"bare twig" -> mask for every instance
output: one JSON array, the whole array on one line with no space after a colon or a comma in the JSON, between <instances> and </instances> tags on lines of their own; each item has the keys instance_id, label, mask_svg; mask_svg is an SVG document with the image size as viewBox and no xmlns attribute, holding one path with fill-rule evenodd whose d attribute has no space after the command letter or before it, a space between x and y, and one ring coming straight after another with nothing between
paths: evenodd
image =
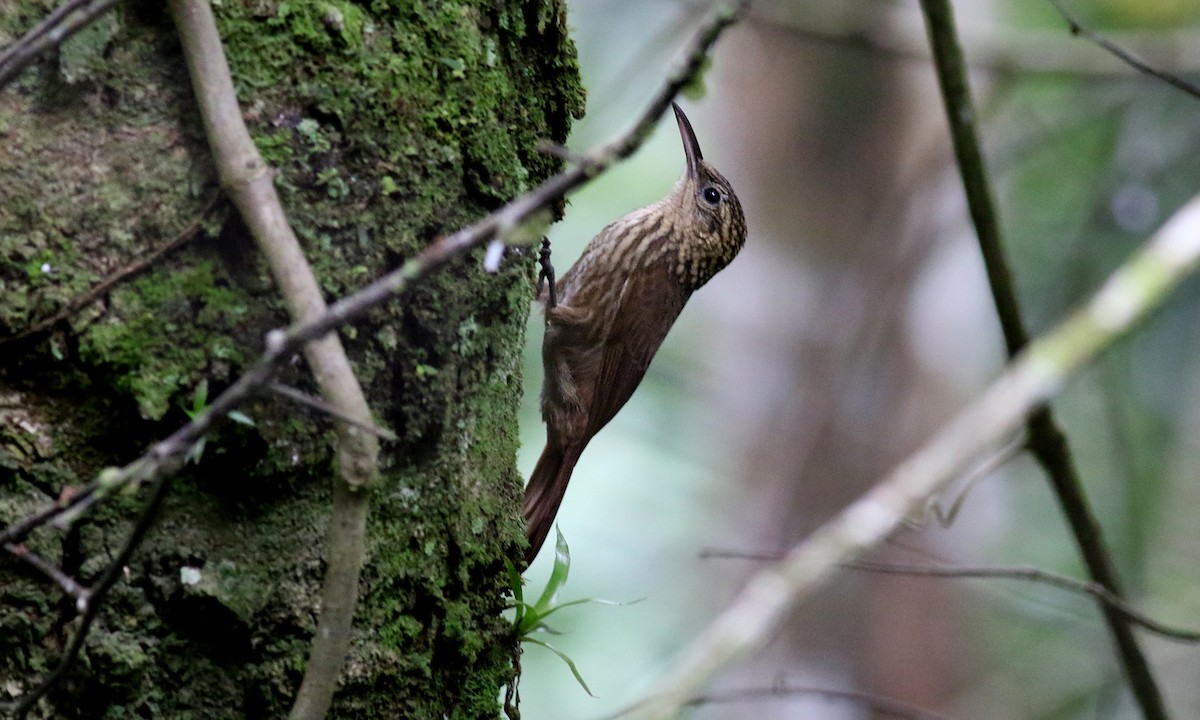
<instances>
[{"instance_id":1,"label":"bare twig","mask_svg":"<svg viewBox=\"0 0 1200 720\"><path fill-rule=\"evenodd\" d=\"M1122 615L1130 622L1165 638L1188 643L1200 642L1200 632L1167 626L1135 610L1126 601L1098 583L1084 581L1032 567L939 567L863 561L854 561L843 565L848 568L878 573L943 578L992 578L1018 580L1043 584L1078 594L1089 595L1111 610Z\"/></svg>"},{"instance_id":2,"label":"bare twig","mask_svg":"<svg viewBox=\"0 0 1200 720\"><path fill-rule=\"evenodd\" d=\"M690 645L649 695L625 713L638 718L671 718L716 671L765 642L799 600L818 590L840 566L886 538L935 491L1018 429L1029 413L1056 393L1066 379L1125 334L1163 301L1200 264L1200 195L1184 206L1131 258L1109 278L1086 304L1018 354L980 397L877 483L873 488L774 563L755 574L728 607Z\"/></svg>"},{"instance_id":3,"label":"bare twig","mask_svg":"<svg viewBox=\"0 0 1200 720\"><path fill-rule=\"evenodd\" d=\"M1085 38L1108 52L1138 72L1154 77L1196 98L1200 98L1200 87L1166 70L1154 66L1102 35L1081 24L1058 0L1050 0L1051 3L1067 23L1072 34Z\"/></svg>"},{"instance_id":4,"label":"bare twig","mask_svg":"<svg viewBox=\"0 0 1200 720\"><path fill-rule=\"evenodd\" d=\"M44 52L57 46L112 8L119 0L70 0L58 8L22 37L0 51L0 89L7 85L16 75Z\"/></svg>"},{"instance_id":5,"label":"bare twig","mask_svg":"<svg viewBox=\"0 0 1200 720\"><path fill-rule=\"evenodd\" d=\"M830 3L823 0L809 0L799 3L758 3L747 13L746 22L751 26L774 32L782 32L809 43L841 48L915 65L929 63L931 55L921 20L910 3ZM969 68L1003 74L1029 76L1043 75L1068 76L1086 81L1117 79L1131 76L1140 71L1118 61L1103 62L1074 46L1058 42L1057 30L1030 26L1012 27L989 16L981 22L960 24L960 33L971 54L965 59ZM1110 43L1143 48L1148 56L1169 64L1176 73L1188 73L1200 70L1199 34L1192 28L1121 31L1109 36ZM704 0L691 0L691 4L702 5Z\"/></svg>"},{"instance_id":6,"label":"bare twig","mask_svg":"<svg viewBox=\"0 0 1200 720\"><path fill-rule=\"evenodd\" d=\"M975 113L967 85L966 71L949 0L921 0L955 154L1009 357L1013 358L1030 340L1022 320L1010 270L1002 247L997 214L975 128ZM1091 577L1115 596L1123 595L1116 571L1103 539L1102 529L1092 513L1064 434L1046 405L1031 414L1027 421L1028 448L1046 473ZM1108 606L1100 604L1130 686L1146 720L1165 720L1167 715L1156 680L1126 618Z\"/></svg>"},{"instance_id":7,"label":"bare twig","mask_svg":"<svg viewBox=\"0 0 1200 720\"><path fill-rule=\"evenodd\" d=\"M378 474L378 443L376 435L362 431L362 425L372 425L369 406L336 332L312 339L303 349L325 403L337 418L354 418L353 422L337 421L337 464L340 483L336 481L327 540L327 559L317 631L313 635L310 656L290 714L292 720L321 720L329 709L350 645L354 611L357 606L359 579L364 559L368 503L366 491ZM281 206L271 171L259 153L245 125L209 0L172 0L167 4L178 31L208 140L212 148L222 186L238 210L266 260L293 321L302 322L316 318L327 310L317 281Z\"/></svg>"},{"instance_id":8,"label":"bare twig","mask_svg":"<svg viewBox=\"0 0 1200 720\"><path fill-rule=\"evenodd\" d=\"M789 699L798 696L808 696L826 701L857 706L875 716L889 717L901 720L947 720L946 716L930 712L908 704L863 692L780 684L759 688L743 688L698 696L688 701L686 706L741 703L769 700Z\"/></svg>"},{"instance_id":9,"label":"bare twig","mask_svg":"<svg viewBox=\"0 0 1200 720\"><path fill-rule=\"evenodd\" d=\"M926 16L935 65L949 124L950 132L971 218L974 223L1007 350L1010 358L1029 342L1014 292L1010 268L1002 248L999 227L985 165L976 132L976 115L969 93L961 48L958 42L950 8L946 0L922 0L921 4Z\"/></svg>"},{"instance_id":10,"label":"bare twig","mask_svg":"<svg viewBox=\"0 0 1200 720\"><path fill-rule=\"evenodd\" d=\"M382 439L394 442L399 439L393 431L379 426L373 423L365 422L350 416L331 406L319 398L314 397L296 389L278 382L273 382L268 385L271 392L282 397L336 418L344 422L355 426Z\"/></svg>"},{"instance_id":11,"label":"bare twig","mask_svg":"<svg viewBox=\"0 0 1200 720\"><path fill-rule=\"evenodd\" d=\"M164 257L188 244L198 235L208 214L216 207L219 197L215 197L205 205L193 222L171 241L154 250L149 254L121 268L84 293L71 300L57 313L9 337L0 338L0 346L38 334L48 330L96 300L115 286L147 270Z\"/></svg>"},{"instance_id":12,"label":"bare twig","mask_svg":"<svg viewBox=\"0 0 1200 720\"><path fill-rule=\"evenodd\" d=\"M89 597L89 591L55 565L20 544L6 543L2 547L17 559L27 564L56 583L66 595L75 599L77 607L81 610L85 608Z\"/></svg>"},{"instance_id":13,"label":"bare twig","mask_svg":"<svg viewBox=\"0 0 1200 720\"><path fill-rule=\"evenodd\" d=\"M169 476L164 475L155 481L150 499L126 541L101 578L91 589L81 608L82 618L63 656L53 670L38 685L14 702L0 704L0 712L10 712L15 719L23 718L38 700L48 692L73 664L79 653L102 604L102 600L116 582L124 573L126 565L155 518L169 484Z\"/></svg>"},{"instance_id":14,"label":"bare twig","mask_svg":"<svg viewBox=\"0 0 1200 720\"><path fill-rule=\"evenodd\" d=\"M975 484L996 471L1024 449L1025 443L1024 433L1020 433L995 453L986 458L967 472L961 486L951 501L948 509L944 509L936 498L932 499L928 506L938 524L944 528L951 527L961 507Z\"/></svg>"},{"instance_id":15,"label":"bare twig","mask_svg":"<svg viewBox=\"0 0 1200 720\"><path fill-rule=\"evenodd\" d=\"M44 508L38 512L21 519L7 526L0 534L0 543L19 543L35 529L52 521L63 513L63 508L76 498L78 493L71 492L59 497L57 502Z\"/></svg>"},{"instance_id":16,"label":"bare twig","mask_svg":"<svg viewBox=\"0 0 1200 720\"><path fill-rule=\"evenodd\" d=\"M1168 626L1141 613L1124 600L1097 583L1084 581L1032 567L947 566L943 567L858 560L840 563L845 568L885 574L942 578L990 578L1018 580L1048 585L1073 593L1091 596L1126 617L1129 621L1165 638L1187 643L1200 643L1200 632ZM703 559L739 559L761 561L778 561L783 557L783 553L732 551L734 550L705 549L698 555Z\"/></svg>"}]
</instances>

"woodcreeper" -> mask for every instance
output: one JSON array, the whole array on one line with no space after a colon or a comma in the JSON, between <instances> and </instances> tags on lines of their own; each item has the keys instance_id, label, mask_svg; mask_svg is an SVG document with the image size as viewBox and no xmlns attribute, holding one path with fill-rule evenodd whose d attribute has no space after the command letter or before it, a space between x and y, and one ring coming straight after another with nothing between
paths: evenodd
<instances>
[{"instance_id":1,"label":"woodcreeper","mask_svg":"<svg viewBox=\"0 0 1200 720\"><path fill-rule=\"evenodd\" d=\"M686 172L666 198L631 213L603 228L588 244L579 260L555 283L551 274L550 287L538 297L545 305L544 374L540 408L547 427L547 443L527 485L524 506L528 543L526 565L533 560L548 534L574 468L588 442L628 401L689 296L733 260L744 244L747 230L741 205L728 181L703 157L690 122L679 107L673 106L686 157Z\"/></svg>"}]
</instances>

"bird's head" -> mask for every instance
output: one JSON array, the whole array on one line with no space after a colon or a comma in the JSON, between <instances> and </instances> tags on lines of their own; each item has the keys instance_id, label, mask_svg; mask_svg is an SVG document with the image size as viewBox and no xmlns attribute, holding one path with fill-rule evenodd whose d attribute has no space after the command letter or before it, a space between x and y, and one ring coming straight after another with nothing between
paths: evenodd
<instances>
[{"instance_id":1,"label":"bird's head","mask_svg":"<svg viewBox=\"0 0 1200 720\"><path fill-rule=\"evenodd\" d=\"M687 117L677 104L672 104L683 143L686 159L685 175L676 186L671 199L676 211L676 231L681 234L677 271L679 278L692 290L698 289L729 263L741 249L746 239L746 226L742 207L728 180L710 163L704 159L693 129Z\"/></svg>"}]
</instances>

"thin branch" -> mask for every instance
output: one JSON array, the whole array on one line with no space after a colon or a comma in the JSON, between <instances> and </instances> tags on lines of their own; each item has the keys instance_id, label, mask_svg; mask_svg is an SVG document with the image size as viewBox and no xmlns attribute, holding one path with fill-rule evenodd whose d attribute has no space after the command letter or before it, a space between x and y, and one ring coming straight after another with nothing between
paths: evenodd
<instances>
[{"instance_id":1,"label":"thin branch","mask_svg":"<svg viewBox=\"0 0 1200 720\"><path fill-rule=\"evenodd\" d=\"M555 157L569 163L575 163L581 160L580 156L575 153L565 146L548 140L543 139L538 141L535 149L540 153Z\"/></svg>"},{"instance_id":2,"label":"thin branch","mask_svg":"<svg viewBox=\"0 0 1200 720\"><path fill-rule=\"evenodd\" d=\"M191 242L199 233L207 216L216 206L219 200L219 195L208 202L191 224L171 241L155 249L148 255L121 268L84 293L72 299L57 313L11 336L0 338L0 347L13 342L47 331L99 298L117 285L147 270L160 260Z\"/></svg>"},{"instance_id":3,"label":"thin branch","mask_svg":"<svg viewBox=\"0 0 1200 720\"><path fill-rule=\"evenodd\" d=\"M904 703L863 692L781 684L759 688L744 688L698 696L688 701L687 706L742 703L769 700L787 699L797 696L810 696L830 702L854 705L875 715L906 720L947 720L946 716L938 714Z\"/></svg>"},{"instance_id":4,"label":"thin branch","mask_svg":"<svg viewBox=\"0 0 1200 720\"><path fill-rule=\"evenodd\" d=\"M952 13L947 0L920 0L926 17L938 80L941 87L955 155L957 160L971 218L974 223L1008 354L1010 358L1029 342L1029 336L1023 324L1013 288L1012 274L1003 250L995 207L976 131L976 113L970 98L961 48L958 43Z\"/></svg>"},{"instance_id":5,"label":"thin branch","mask_svg":"<svg viewBox=\"0 0 1200 720\"><path fill-rule=\"evenodd\" d=\"M829 3L822 0L810 0L799 4L759 3L747 14L746 22L753 27L787 34L805 42L840 48L922 66L930 61L931 55L921 19L909 3ZM960 25L960 33L971 52L965 63L972 69L1012 75L1033 76L1039 75L1066 76L1083 80L1119 79L1133 75L1138 71L1119 61L1103 62L1073 46L1060 43L1057 30L1035 27L1012 27L989 18L979 23ZM1196 50L1200 35L1192 28L1118 32L1113 35L1123 44L1145 48L1148 55L1169 63L1177 73L1200 71L1200 54ZM692 4L700 5L702 0L692 0Z\"/></svg>"},{"instance_id":6,"label":"thin branch","mask_svg":"<svg viewBox=\"0 0 1200 720\"><path fill-rule=\"evenodd\" d=\"M74 491L61 494L57 502L44 508L37 512L8 525L0 534L0 542L5 544L21 542L35 529L52 521L62 513L64 508L80 494Z\"/></svg>"},{"instance_id":7,"label":"thin branch","mask_svg":"<svg viewBox=\"0 0 1200 720\"><path fill-rule=\"evenodd\" d=\"M1072 34L1089 40L1137 71L1158 79L1196 98L1200 98L1200 87L1166 70L1155 67L1106 37L1084 26L1057 0L1050 0L1050 2L1067 23Z\"/></svg>"},{"instance_id":8,"label":"thin branch","mask_svg":"<svg viewBox=\"0 0 1200 720\"><path fill-rule=\"evenodd\" d=\"M1200 643L1200 632L1171 627L1146 616L1133 608L1128 602L1097 583L1084 581L1032 567L937 567L864 561L854 561L843 565L848 568L877 573L943 578L997 578L1039 583L1074 593L1091 596L1106 607L1123 616L1130 622L1162 637L1188 643Z\"/></svg>"},{"instance_id":9,"label":"thin branch","mask_svg":"<svg viewBox=\"0 0 1200 720\"><path fill-rule=\"evenodd\" d=\"M267 386L271 392L298 404L308 407L352 425L379 438L393 442L398 441L398 436L392 431L369 422L365 422L344 413L320 399L307 394L299 390L278 382L272 382Z\"/></svg>"},{"instance_id":10,"label":"thin branch","mask_svg":"<svg viewBox=\"0 0 1200 720\"><path fill-rule=\"evenodd\" d=\"M0 51L0 90L43 53L57 46L115 6L118 0L69 0L50 14L40 23L20 38Z\"/></svg>"},{"instance_id":11,"label":"thin branch","mask_svg":"<svg viewBox=\"0 0 1200 720\"><path fill-rule=\"evenodd\" d=\"M889 563L859 560L840 563L845 568L883 574L943 578L990 578L1018 580L1046 585L1077 594L1090 596L1125 616L1129 621L1165 638L1191 644L1200 642L1200 631L1172 627L1153 619L1135 609L1127 602L1096 583L1084 581L1032 567L947 566L943 567L924 565ZM738 559L762 561L778 561L783 557L783 553L732 551L734 550L706 549L698 555L703 559Z\"/></svg>"},{"instance_id":12,"label":"thin branch","mask_svg":"<svg viewBox=\"0 0 1200 720\"><path fill-rule=\"evenodd\" d=\"M961 487L951 501L948 509L943 509L937 498L932 499L928 506L938 524L944 528L950 527L975 484L995 472L1024 449L1025 440L1024 433L1020 433L995 453L985 458L965 474Z\"/></svg>"},{"instance_id":13,"label":"thin branch","mask_svg":"<svg viewBox=\"0 0 1200 720\"><path fill-rule=\"evenodd\" d=\"M852 504L786 553L782 560L755 573L729 606L695 639L648 696L627 710L626 715L639 718L671 718L718 670L766 642L797 602L813 593L833 576L838 566L884 540L931 496L975 461L1017 431L1029 413L1050 399L1070 376L1127 333L1174 290L1200 264L1200 199L1199 195L1184 206L1080 308L1017 355L982 395Z\"/></svg>"},{"instance_id":14,"label":"thin branch","mask_svg":"<svg viewBox=\"0 0 1200 720\"><path fill-rule=\"evenodd\" d=\"M56 583L66 595L76 600L77 607L81 610L86 607L89 597L89 591L55 565L30 550L23 545L10 543L4 543L3 548L19 560L27 564Z\"/></svg>"},{"instance_id":15,"label":"thin branch","mask_svg":"<svg viewBox=\"0 0 1200 720\"><path fill-rule=\"evenodd\" d=\"M51 689L73 664L82 649L85 640L102 604L102 600L118 579L123 576L127 563L151 525L156 516L169 484L169 477L163 476L155 482L150 499L126 541L101 578L91 589L86 599L76 602L83 614L80 623L60 661L41 683L14 702L0 704L0 712L10 712L16 720L24 717L38 700Z\"/></svg>"},{"instance_id":16,"label":"thin branch","mask_svg":"<svg viewBox=\"0 0 1200 720\"><path fill-rule=\"evenodd\" d=\"M953 145L972 218L1009 357L1014 358L1030 341L1022 320L1010 270L1001 243L998 218L975 128L975 114L968 89L965 67L949 0L921 0ZM1045 471L1092 579L1117 597L1123 594L1111 556L1105 546L1101 527L1092 513L1065 437L1047 405L1028 417L1028 448ZM1160 691L1147 660L1125 617L1107 605L1100 605L1114 640L1123 669L1145 720L1165 720L1167 715Z\"/></svg>"},{"instance_id":17,"label":"thin branch","mask_svg":"<svg viewBox=\"0 0 1200 720\"><path fill-rule=\"evenodd\" d=\"M378 476L378 440L374 434L362 432L362 425L372 426L370 408L337 333L331 333L308 342L303 350L325 403L337 418L354 418L353 422L337 421L336 457L340 481L335 483L327 540L327 559L317 631L313 635L310 655L290 715L293 720L319 720L327 714L349 651L361 569L364 562L368 508L367 489ZM238 210L266 260L293 321L304 322L324 314L326 306L317 281L281 206L272 172L259 153L245 125L209 0L172 0L167 4L179 32L182 48L222 186Z\"/></svg>"}]
</instances>

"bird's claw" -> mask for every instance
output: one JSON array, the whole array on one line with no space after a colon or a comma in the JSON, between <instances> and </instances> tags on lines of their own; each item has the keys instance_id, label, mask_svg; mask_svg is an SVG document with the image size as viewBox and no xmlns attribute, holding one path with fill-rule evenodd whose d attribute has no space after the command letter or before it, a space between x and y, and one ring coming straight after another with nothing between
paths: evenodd
<instances>
[{"instance_id":1,"label":"bird's claw","mask_svg":"<svg viewBox=\"0 0 1200 720\"><path fill-rule=\"evenodd\" d=\"M554 309L557 305L555 278L555 271L550 259L551 251L549 238L544 236L542 240L538 258L540 268L538 278L537 293L540 298L544 282L548 287L548 296L546 305L547 309Z\"/></svg>"}]
</instances>

